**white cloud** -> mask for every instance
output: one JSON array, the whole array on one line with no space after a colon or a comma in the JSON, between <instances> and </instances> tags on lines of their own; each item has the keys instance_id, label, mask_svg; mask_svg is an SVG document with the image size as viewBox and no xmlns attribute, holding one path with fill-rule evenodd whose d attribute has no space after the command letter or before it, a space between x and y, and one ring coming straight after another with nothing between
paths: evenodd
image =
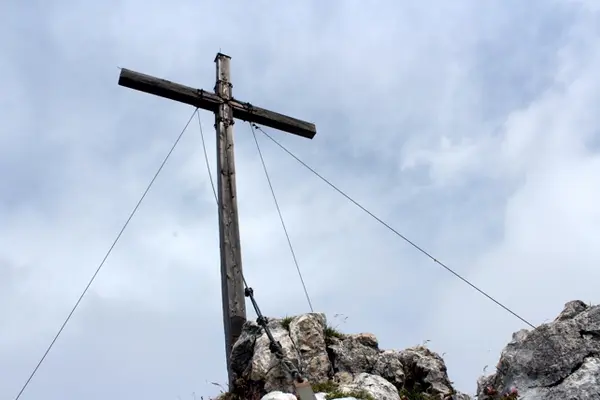
<instances>
[{"instance_id":1,"label":"white cloud","mask_svg":"<svg viewBox=\"0 0 600 400\"><path fill-rule=\"evenodd\" d=\"M507 117L502 134L496 138L496 146L473 156L480 159L478 168L493 170L496 174L513 180L512 191L499 211L503 214L503 236L489 250L473 260L468 277L534 324L542 323L555 316L565 302L574 299L597 302L597 290L585 283L600 280L596 265L600 260L598 237L595 233L600 215L596 207L600 194L593 182L600 175L598 149L587 146L591 139L597 138L600 121L596 113L600 81L594 73L600 66L598 52L592 44L585 29L578 26L571 36L572 43L561 50L561 56L555 83L524 109L517 110ZM457 327L469 323L469 329L459 329L439 338L442 346L464 340L463 345L449 358L452 366L461 365L464 374L475 374L483 363L494 365L503 342L494 338L502 333L507 341L510 331L518 329L518 321L500 310L476 301L470 296L455 296L459 288L458 283L449 285L442 297L438 311L431 314L431 327L452 324ZM471 343L483 344L477 351L467 350ZM489 355L482 351L485 346L493 348ZM463 367L465 352L470 363ZM462 319L454 310L463 310Z\"/></svg>"}]
</instances>

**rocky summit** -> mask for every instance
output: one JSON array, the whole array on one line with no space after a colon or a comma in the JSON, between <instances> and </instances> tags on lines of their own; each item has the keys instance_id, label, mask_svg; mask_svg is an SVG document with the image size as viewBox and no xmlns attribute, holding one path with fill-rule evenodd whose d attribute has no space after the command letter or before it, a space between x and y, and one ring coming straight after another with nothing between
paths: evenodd
<instances>
[{"instance_id":1,"label":"rocky summit","mask_svg":"<svg viewBox=\"0 0 600 400\"><path fill-rule=\"evenodd\" d=\"M289 318L269 320L268 325L276 341L280 343L286 357L312 385L318 400L332 399L359 400L468 400L470 396L456 391L449 379L444 361L438 354L423 346L418 346L402 350L381 350L376 337L369 333L343 334L328 326L324 314L311 313ZM477 400L505 400L516 399L539 400L600 400L600 306L589 306L580 301L568 302L555 321L540 326L530 331L524 330L515 333L512 340L502 352L496 371L493 375L480 378L477 383ZM267 335L256 323L248 321L245 325L241 336L234 346L231 359L235 382L230 392L220 395L219 400L295 400L293 380L288 370L271 352Z\"/></svg>"},{"instance_id":2,"label":"rocky summit","mask_svg":"<svg viewBox=\"0 0 600 400\"><path fill-rule=\"evenodd\" d=\"M311 383L319 398L347 398L389 400L414 399L413 393L426 393L429 397L420 398L468 399L468 396L456 393L448 377L445 364L441 357L423 346L401 350L380 350L377 338L371 334L342 334L327 325L325 315L314 313L290 318L269 320L268 325L276 341L280 343L286 356ZM235 380L235 384L231 394L222 397L272 400L295 399L292 378L283 365L270 351L268 337L256 323L247 321L241 336L234 346L231 359Z\"/></svg>"},{"instance_id":3,"label":"rocky summit","mask_svg":"<svg viewBox=\"0 0 600 400\"><path fill-rule=\"evenodd\" d=\"M553 322L542 325L531 331L525 330L514 333L512 340L502 352L495 374L478 379L478 399L483 400L496 399L499 394L509 398L520 398L530 400L600 400L600 306L590 306L580 301L573 301L566 304L564 309ZM515 397L509 397L512 392Z\"/></svg>"}]
</instances>

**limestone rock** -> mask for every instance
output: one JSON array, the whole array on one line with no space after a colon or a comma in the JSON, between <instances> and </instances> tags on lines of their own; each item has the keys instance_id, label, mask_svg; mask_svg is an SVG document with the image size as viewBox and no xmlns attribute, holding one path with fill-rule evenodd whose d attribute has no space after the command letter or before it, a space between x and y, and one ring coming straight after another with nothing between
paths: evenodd
<instances>
[{"instance_id":1,"label":"limestone rock","mask_svg":"<svg viewBox=\"0 0 600 400\"><path fill-rule=\"evenodd\" d=\"M555 320L556 321L561 321L571 319L575 317L579 314L585 311L589 307L585 303L579 300L574 300L576 301L571 301L566 303L563 310Z\"/></svg>"},{"instance_id":2,"label":"limestone rock","mask_svg":"<svg viewBox=\"0 0 600 400\"><path fill-rule=\"evenodd\" d=\"M299 369L305 377L312 381L326 380L332 368L326 352L324 339L325 319L324 314L306 314L293 319L287 328L283 326L282 320L273 319L268 321L268 326L276 341L281 344L285 357ZM271 352L269 340L265 332L254 322L247 322L244 327L242 335L232 350L232 370L236 373L236 377L253 382L261 382L266 392L281 390L289 393L293 391L293 381L289 372ZM252 356L248 356L251 349Z\"/></svg>"},{"instance_id":3,"label":"limestone rock","mask_svg":"<svg viewBox=\"0 0 600 400\"><path fill-rule=\"evenodd\" d=\"M274 391L276 392L271 392L262 397L261 400L297 400L296 396L278 391ZM326 400L326 393L315 393L316 400ZM345 397L343 398L337 398L334 400L360 400L353 397Z\"/></svg>"},{"instance_id":4,"label":"limestone rock","mask_svg":"<svg viewBox=\"0 0 600 400\"><path fill-rule=\"evenodd\" d=\"M454 390L447 374L447 369L443 360L438 354L433 352L424 346L418 346L398 352L398 359L404 367L405 379L405 385L420 392L425 392L430 394L446 396L452 394Z\"/></svg>"},{"instance_id":5,"label":"limestone rock","mask_svg":"<svg viewBox=\"0 0 600 400\"><path fill-rule=\"evenodd\" d=\"M542 325L531 331L523 330L515 333L511 341L502 352L496 374L480 378L478 382L478 395L481 400L493 399L492 393L504 394L512 390L518 391L520 398L535 400L600 399L600 306L591 307L580 301L574 301L566 304L563 310L554 322Z\"/></svg>"},{"instance_id":6,"label":"limestone rock","mask_svg":"<svg viewBox=\"0 0 600 400\"><path fill-rule=\"evenodd\" d=\"M375 335L371 333L359 333L351 336L359 343L367 347L372 348L377 350L379 349L378 345L378 341Z\"/></svg>"},{"instance_id":7,"label":"limestone rock","mask_svg":"<svg viewBox=\"0 0 600 400\"><path fill-rule=\"evenodd\" d=\"M254 355L256 339L262 335L262 328L252 321L250 321L245 324L241 335L233 346L231 356L231 363L232 369L236 378L240 378L243 377L249 373L251 365L250 365Z\"/></svg>"},{"instance_id":8,"label":"limestone rock","mask_svg":"<svg viewBox=\"0 0 600 400\"><path fill-rule=\"evenodd\" d=\"M324 314L309 314L302 315L292 320L289 327L289 334L297 352L302 373L312 381L320 381L327 380L333 373L332 366L326 350L325 335L326 320Z\"/></svg>"},{"instance_id":9,"label":"limestone rock","mask_svg":"<svg viewBox=\"0 0 600 400\"><path fill-rule=\"evenodd\" d=\"M267 394L260 399L263 400L297 400L296 396L292 394L286 393L279 391L275 391Z\"/></svg>"},{"instance_id":10,"label":"limestone rock","mask_svg":"<svg viewBox=\"0 0 600 400\"><path fill-rule=\"evenodd\" d=\"M374 399L381 400L400 400L398 389L384 378L366 373L359 373L350 384L345 384L340 386L340 391L343 393L354 393L362 391L366 392L371 395Z\"/></svg>"},{"instance_id":11,"label":"limestone rock","mask_svg":"<svg viewBox=\"0 0 600 400\"><path fill-rule=\"evenodd\" d=\"M334 381L338 384L350 384L353 382L354 378L353 374L346 372L339 372L334 375Z\"/></svg>"},{"instance_id":12,"label":"limestone rock","mask_svg":"<svg viewBox=\"0 0 600 400\"><path fill-rule=\"evenodd\" d=\"M265 390L270 391L279 389L288 392L293 392L293 386L292 379L289 373L283 366L280 361L270 350L270 343L267 335L263 333L256 339L254 355L251 361L250 374L250 380L255 381L264 380L265 384L264 386ZM298 366L298 356L287 330L282 327L278 321L272 321L268 323L272 334L276 341L280 343L283 349L284 356L294 364Z\"/></svg>"},{"instance_id":13,"label":"limestone rock","mask_svg":"<svg viewBox=\"0 0 600 400\"><path fill-rule=\"evenodd\" d=\"M459 392L457 392L449 396L446 396L444 400L472 400L471 396L470 396L467 394Z\"/></svg>"},{"instance_id":14,"label":"limestone rock","mask_svg":"<svg viewBox=\"0 0 600 400\"><path fill-rule=\"evenodd\" d=\"M340 335L327 328L324 314L305 314L286 320L270 320L269 326L275 338L282 346L285 356L313 385L337 394L356 395L362 392L378 400L404 400L411 397L410 393L432 400L470 400L469 396L455 391L449 379L444 361L439 355L423 346L418 346L402 350L380 350L377 338L371 334ZM532 330L522 330L514 333L511 341L502 352L496 373L478 380L478 400L497 400L510 393L519 394L518 399L539 400L600 400L600 306L589 306L580 301L573 301L566 304L563 310L554 321ZM277 358L270 353L268 337L256 323L248 322L233 349L231 358L235 381L233 394L240 394L240 398L256 400L263 396L263 400L294 400L292 378ZM327 393L318 393L317 400L323 400Z\"/></svg>"},{"instance_id":15,"label":"limestone rock","mask_svg":"<svg viewBox=\"0 0 600 400\"><path fill-rule=\"evenodd\" d=\"M331 400L364 400L362 399L358 399L354 397L337 397L335 398L331 398ZM326 400L327 394L325 393L317 393L315 394L316 400Z\"/></svg>"},{"instance_id":16,"label":"limestone rock","mask_svg":"<svg viewBox=\"0 0 600 400\"><path fill-rule=\"evenodd\" d=\"M374 334L366 333L346 335L337 334L327 327L325 316L321 314L311 313L284 320L269 319L268 326L276 341L281 344L285 356L313 386L321 384L323 388L328 387L332 392L353 395L363 392L378 400L400 400L399 390L426 392L433 400L454 392L448 377L443 360L435 353L421 346L401 351L393 350L380 351L378 341ZM246 322L242 334L234 346L232 352L232 369L234 373L234 385L232 393L243 396L252 392L252 399L275 400L294 400L289 395L295 391L290 373L271 352L267 334L254 322ZM456 396L451 399L465 400L470 398Z\"/></svg>"},{"instance_id":17,"label":"limestone rock","mask_svg":"<svg viewBox=\"0 0 600 400\"><path fill-rule=\"evenodd\" d=\"M401 361L399 352L394 350L387 350L380 353L373 369L373 373L384 378L398 388L404 387L406 375L405 376L404 367Z\"/></svg>"},{"instance_id":18,"label":"limestone rock","mask_svg":"<svg viewBox=\"0 0 600 400\"><path fill-rule=\"evenodd\" d=\"M343 338L331 338L330 343L327 348L331 357L334 372L347 372L351 374L356 374L364 372L371 373L375 366L379 357L380 351L377 346L377 341L370 340L372 335L359 334L357 335L347 335Z\"/></svg>"}]
</instances>

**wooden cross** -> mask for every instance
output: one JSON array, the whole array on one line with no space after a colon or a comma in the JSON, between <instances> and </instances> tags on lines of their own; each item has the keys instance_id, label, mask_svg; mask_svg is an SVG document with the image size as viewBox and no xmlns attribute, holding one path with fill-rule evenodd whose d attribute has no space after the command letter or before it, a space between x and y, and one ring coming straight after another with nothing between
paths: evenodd
<instances>
[{"instance_id":1,"label":"wooden cross","mask_svg":"<svg viewBox=\"0 0 600 400\"><path fill-rule=\"evenodd\" d=\"M316 129L314 124L296 119L235 100L232 96L232 86L230 80L230 57L219 52L215 58L216 68L216 78L215 93L193 88L125 69L121 70L118 85L177 101L210 111L215 114L215 125L217 136L218 190L220 244L221 262L222 300L227 364L230 386L232 382L232 375L230 359L232 347L241 334L243 324L246 322L246 314L240 245L233 144L233 130L234 118L263 125L311 139L316 135Z\"/></svg>"}]
</instances>

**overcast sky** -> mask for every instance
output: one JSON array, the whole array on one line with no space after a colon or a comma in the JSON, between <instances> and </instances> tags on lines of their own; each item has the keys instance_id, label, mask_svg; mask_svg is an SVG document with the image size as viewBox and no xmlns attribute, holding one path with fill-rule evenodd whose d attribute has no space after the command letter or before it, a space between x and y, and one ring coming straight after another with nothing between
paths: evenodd
<instances>
[{"instance_id":1,"label":"overcast sky","mask_svg":"<svg viewBox=\"0 0 600 400\"><path fill-rule=\"evenodd\" d=\"M214 58L219 49L230 56L235 98L316 123L318 134L312 141L266 128L275 138L381 218L535 325L554 318L567 300L599 303L600 271L600 112L600 12L597 0L379 1L315 1L255 2L126 0L88 1L9 0L0 2L0 377L0 399L13 399L72 307L194 108L118 86L119 66L212 91L214 84ZM21 399L190 399L219 392L211 382L226 383L220 289L217 214L202 151L198 123L192 124L72 319ZM428 346L443 355L458 389L471 393L485 365L491 371L512 333L527 326L389 232L268 141L259 138L313 304L343 331L376 333L382 348L405 348L430 340ZM244 271L265 314L272 317L309 311L268 187L248 125L240 121L235 125L238 190ZM201 116L212 166L215 162L213 115L203 110Z\"/></svg>"}]
</instances>

